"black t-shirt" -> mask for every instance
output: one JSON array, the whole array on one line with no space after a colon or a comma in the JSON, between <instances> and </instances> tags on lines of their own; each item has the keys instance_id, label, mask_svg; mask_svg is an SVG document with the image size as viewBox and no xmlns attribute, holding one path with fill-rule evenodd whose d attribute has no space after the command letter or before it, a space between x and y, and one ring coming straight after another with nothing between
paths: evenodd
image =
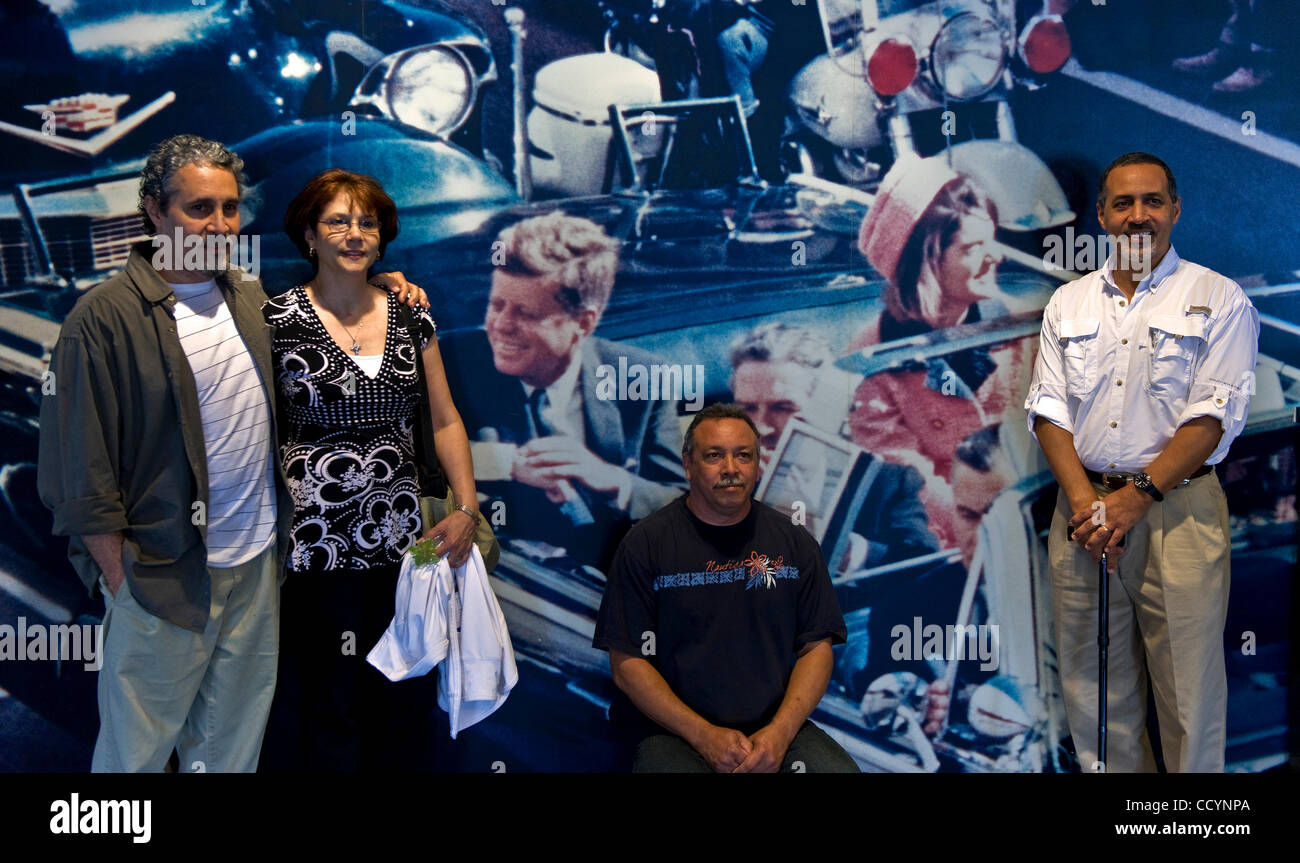
<instances>
[{"instance_id":1,"label":"black t-shirt","mask_svg":"<svg viewBox=\"0 0 1300 863\"><path fill-rule=\"evenodd\" d=\"M640 522L626 536L616 552L596 622L593 646L644 658L654 665L676 695L709 722L751 733L769 722L781 704L798 651L806 644L827 638L842 644L847 633L821 552L811 534L773 509L755 500L747 517L736 525L714 526L701 521L687 508L684 496ZM662 731L621 697L610 712L625 731L647 733Z\"/></svg>"}]
</instances>

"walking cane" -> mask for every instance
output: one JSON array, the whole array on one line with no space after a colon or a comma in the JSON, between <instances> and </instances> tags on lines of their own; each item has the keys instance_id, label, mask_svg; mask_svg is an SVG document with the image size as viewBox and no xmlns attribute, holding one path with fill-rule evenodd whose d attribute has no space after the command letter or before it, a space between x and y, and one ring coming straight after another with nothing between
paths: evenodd
<instances>
[{"instance_id":1,"label":"walking cane","mask_svg":"<svg viewBox=\"0 0 1300 863\"><path fill-rule=\"evenodd\" d=\"M1098 656L1099 665L1098 676L1098 760L1102 772L1106 772L1107 716L1107 672L1108 660L1107 653L1109 637L1108 610L1108 563L1107 554L1103 551L1099 567L1099 591Z\"/></svg>"}]
</instances>

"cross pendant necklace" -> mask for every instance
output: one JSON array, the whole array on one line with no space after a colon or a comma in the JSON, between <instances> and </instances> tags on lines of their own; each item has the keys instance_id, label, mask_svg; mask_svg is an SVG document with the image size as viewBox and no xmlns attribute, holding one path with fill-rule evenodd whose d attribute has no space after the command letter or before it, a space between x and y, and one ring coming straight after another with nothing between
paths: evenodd
<instances>
[{"instance_id":1,"label":"cross pendant necklace","mask_svg":"<svg viewBox=\"0 0 1300 863\"><path fill-rule=\"evenodd\" d=\"M354 355L359 355L360 347L357 337L345 326L343 327L352 340L352 344L351 349ZM364 326L363 322L357 325L359 330ZM340 325L342 325L340 320Z\"/></svg>"}]
</instances>

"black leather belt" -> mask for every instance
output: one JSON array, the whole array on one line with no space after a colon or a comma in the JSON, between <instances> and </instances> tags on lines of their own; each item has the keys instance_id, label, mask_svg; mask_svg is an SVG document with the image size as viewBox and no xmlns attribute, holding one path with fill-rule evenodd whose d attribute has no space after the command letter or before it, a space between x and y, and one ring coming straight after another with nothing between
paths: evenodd
<instances>
[{"instance_id":1,"label":"black leather belt","mask_svg":"<svg viewBox=\"0 0 1300 863\"><path fill-rule=\"evenodd\" d=\"M1112 490L1120 489L1130 481L1138 473L1134 472L1099 472L1084 468L1090 481L1100 484ZM1203 465L1192 473L1188 478L1183 480L1179 485L1185 485L1192 479L1206 475L1212 471L1213 465Z\"/></svg>"}]
</instances>

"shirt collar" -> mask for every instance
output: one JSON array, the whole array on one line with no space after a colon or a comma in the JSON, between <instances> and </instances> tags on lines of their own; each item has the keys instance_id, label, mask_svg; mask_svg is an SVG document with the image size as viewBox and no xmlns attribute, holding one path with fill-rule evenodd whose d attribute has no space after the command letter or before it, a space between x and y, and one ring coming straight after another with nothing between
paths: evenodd
<instances>
[{"instance_id":1,"label":"shirt collar","mask_svg":"<svg viewBox=\"0 0 1300 863\"><path fill-rule=\"evenodd\" d=\"M125 269L131 277L133 283L146 300L152 303L159 303L173 295L172 288L152 265L151 258L152 243L146 241L137 244L132 247Z\"/></svg>"},{"instance_id":2,"label":"shirt collar","mask_svg":"<svg viewBox=\"0 0 1300 863\"><path fill-rule=\"evenodd\" d=\"M201 282L189 283L167 283L179 300L191 300L209 293L218 288L214 277Z\"/></svg>"},{"instance_id":3,"label":"shirt collar","mask_svg":"<svg viewBox=\"0 0 1300 863\"><path fill-rule=\"evenodd\" d=\"M143 241L132 246L125 268L137 289L146 300L154 304L161 303L174 296L174 291L152 264L153 245L151 241ZM238 292L242 278L237 276L232 278L229 271L217 273L215 278L218 288Z\"/></svg>"},{"instance_id":4,"label":"shirt collar","mask_svg":"<svg viewBox=\"0 0 1300 863\"><path fill-rule=\"evenodd\" d=\"M565 370L557 380L545 388L549 403L553 406L566 409L570 402L577 387L577 381L581 368L578 349L571 356ZM521 381L520 382L525 391L526 398L530 397L537 388Z\"/></svg>"},{"instance_id":5,"label":"shirt collar","mask_svg":"<svg viewBox=\"0 0 1300 863\"><path fill-rule=\"evenodd\" d=\"M1154 294L1164 280L1176 270L1181 260L1172 244L1153 272L1139 282L1135 291L1140 291L1146 288ZM1113 278L1113 269L1116 258L1116 252L1112 251L1102 271L1102 277L1105 284L1118 290Z\"/></svg>"}]
</instances>

